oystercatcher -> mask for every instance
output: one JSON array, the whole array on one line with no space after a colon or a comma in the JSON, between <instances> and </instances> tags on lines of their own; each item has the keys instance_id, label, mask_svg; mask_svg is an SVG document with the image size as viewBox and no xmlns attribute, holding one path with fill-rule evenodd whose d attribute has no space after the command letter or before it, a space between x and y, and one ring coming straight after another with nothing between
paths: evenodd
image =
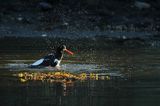
<instances>
[{"instance_id":1,"label":"oystercatcher","mask_svg":"<svg viewBox=\"0 0 160 106\"><path fill-rule=\"evenodd\" d=\"M46 66L56 67L60 67L60 63L63 57L63 55L64 51L70 54L71 55L75 54L74 53L68 50L67 50L65 45L60 45L62 46L59 46L56 50L40 59L36 61L32 64L31 65L30 67L33 68L48 67Z\"/></svg>"}]
</instances>

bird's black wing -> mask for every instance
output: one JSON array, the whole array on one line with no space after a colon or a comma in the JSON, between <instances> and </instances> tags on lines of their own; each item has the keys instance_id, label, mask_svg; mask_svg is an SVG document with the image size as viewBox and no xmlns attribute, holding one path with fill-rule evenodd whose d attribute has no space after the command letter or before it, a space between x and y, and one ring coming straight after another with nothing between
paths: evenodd
<instances>
[{"instance_id":1,"label":"bird's black wing","mask_svg":"<svg viewBox=\"0 0 160 106\"><path fill-rule=\"evenodd\" d=\"M48 54L48 55L44 57L44 61L40 64L43 66L50 66L51 64L51 67L53 63L55 58L54 54Z\"/></svg>"},{"instance_id":2,"label":"bird's black wing","mask_svg":"<svg viewBox=\"0 0 160 106\"><path fill-rule=\"evenodd\" d=\"M53 61L55 60L55 56L52 52L52 54L49 54L38 60L34 62L31 66L32 67L36 67L43 66L41 67L50 66L54 66L57 64Z\"/></svg>"}]
</instances>

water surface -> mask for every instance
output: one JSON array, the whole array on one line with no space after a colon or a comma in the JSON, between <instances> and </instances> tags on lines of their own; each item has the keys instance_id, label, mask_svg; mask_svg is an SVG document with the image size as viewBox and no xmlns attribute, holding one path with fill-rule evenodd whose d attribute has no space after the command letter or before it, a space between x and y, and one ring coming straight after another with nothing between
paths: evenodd
<instances>
[{"instance_id":1,"label":"water surface","mask_svg":"<svg viewBox=\"0 0 160 106\"><path fill-rule=\"evenodd\" d=\"M132 48L123 48L119 49L92 50L90 50L77 52L77 54L73 56L64 55L64 59L62 62L62 70L71 73L77 74L86 73L88 76L91 73L102 75L109 77L108 79L100 78L96 79L76 80L71 83L40 81L32 80L24 82L21 82L17 76L13 75L20 72L37 72L56 71L51 69L29 69L27 66L46 53L39 52L39 50L25 51L27 50L4 50L0 52L0 93L1 91L0 100L0 105L9 106L44 106L108 106L106 105L113 106L155 106L160 104L159 100L160 96L160 71L159 73L160 65L160 49L156 48L140 48L136 49Z\"/></svg>"}]
</instances>

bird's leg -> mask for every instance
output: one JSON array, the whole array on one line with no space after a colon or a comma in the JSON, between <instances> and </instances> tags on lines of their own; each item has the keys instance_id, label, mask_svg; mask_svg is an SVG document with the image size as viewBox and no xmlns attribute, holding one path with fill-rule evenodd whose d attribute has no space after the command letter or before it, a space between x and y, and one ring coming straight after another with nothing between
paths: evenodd
<instances>
[{"instance_id":1,"label":"bird's leg","mask_svg":"<svg viewBox=\"0 0 160 106\"><path fill-rule=\"evenodd\" d=\"M61 67L60 66L56 66L54 67L58 70L61 70Z\"/></svg>"}]
</instances>

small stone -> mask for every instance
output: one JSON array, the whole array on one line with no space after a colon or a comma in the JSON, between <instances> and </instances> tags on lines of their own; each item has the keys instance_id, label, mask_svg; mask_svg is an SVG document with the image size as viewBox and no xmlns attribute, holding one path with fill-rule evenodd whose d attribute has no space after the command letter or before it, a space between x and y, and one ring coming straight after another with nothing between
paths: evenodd
<instances>
[{"instance_id":1,"label":"small stone","mask_svg":"<svg viewBox=\"0 0 160 106\"><path fill-rule=\"evenodd\" d=\"M142 9L150 8L152 6L148 3L139 1L135 1L135 4L134 4L137 8Z\"/></svg>"},{"instance_id":2,"label":"small stone","mask_svg":"<svg viewBox=\"0 0 160 106\"><path fill-rule=\"evenodd\" d=\"M52 8L52 5L46 2L40 2L38 5L41 9L46 10L48 10Z\"/></svg>"},{"instance_id":3,"label":"small stone","mask_svg":"<svg viewBox=\"0 0 160 106\"><path fill-rule=\"evenodd\" d=\"M47 34L43 34L40 36L45 37L47 36Z\"/></svg>"},{"instance_id":4,"label":"small stone","mask_svg":"<svg viewBox=\"0 0 160 106\"><path fill-rule=\"evenodd\" d=\"M63 25L68 26L69 24L70 23L64 22Z\"/></svg>"},{"instance_id":5,"label":"small stone","mask_svg":"<svg viewBox=\"0 0 160 106\"><path fill-rule=\"evenodd\" d=\"M22 21L24 19L22 17L18 17L17 19L18 21Z\"/></svg>"},{"instance_id":6,"label":"small stone","mask_svg":"<svg viewBox=\"0 0 160 106\"><path fill-rule=\"evenodd\" d=\"M122 36L123 39L127 39L127 37L126 36Z\"/></svg>"}]
</instances>

